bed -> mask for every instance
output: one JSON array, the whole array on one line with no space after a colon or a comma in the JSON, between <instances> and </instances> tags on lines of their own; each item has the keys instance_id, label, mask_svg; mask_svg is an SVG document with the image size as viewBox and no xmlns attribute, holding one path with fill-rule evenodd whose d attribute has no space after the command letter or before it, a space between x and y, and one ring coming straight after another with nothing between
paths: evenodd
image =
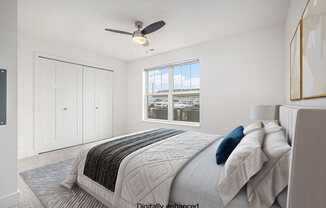
<instances>
[{"instance_id":1,"label":"bed","mask_svg":"<svg viewBox=\"0 0 326 208\"><path fill-rule=\"evenodd\" d=\"M221 207L225 207L220 199L217 187L221 171L224 167L216 165L213 155L215 154L216 148L222 139L223 136L194 132L181 132L179 134L137 150L124 158L120 164L119 173L115 182L116 186L113 191L84 175L86 159L90 149L86 149L82 150L75 162L70 175L62 184L69 188L75 183L88 192L108 207L113 208L128 208L143 205L154 201L160 204L167 204L166 200L171 204L178 204L187 205L195 207L199 203L201 208ZM314 109L300 108L289 106L281 106L276 117L286 132L289 143L295 147L301 143L302 136L297 134L307 127L301 126L300 130L296 130L296 125L306 123L305 118L307 114L316 113ZM292 191L302 185L296 181L303 179L293 174L294 170L302 170L303 167L297 162L300 156L295 149L291 152L296 158L292 160L290 172L289 188L284 190L280 195L287 207L305 207L298 203L293 199L297 199L298 195L303 196L303 192L296 192ZM143 169L143 165L140 158L144 156L149 159L165 157L158 153L163 151L175 156L168 159L168 163L171 165L172 169L167 166L157 169L156 174L158 174L157 181L148 181L149 177L139 178L139 175L148 175L147 169ZM231 208L243 208L250 207L248 201L245 189L244 187L226 207ZM175 160L179 156L176 152L183 152L188 151L183 158ZM169 148L180 146L184 147L176 151L168 152ZM321 115L326 115L325 110L319 110L317 115ZM281 207L276 200L272 207ZM136 174L136 170L146 171L141 174ZM160 174L163 170L165 176L161 178ZM131 136L149 131L126 135ZM135 188L142 187L145 183L145 186L139 190L134 190ZM118 137L110 140L117 140L122 137ZM149 189L143 188L148 185ZM162 146L167 148L162 150ZM130 177L131 174L136 177ZM147 191L144 195L144 190ZM322 116L321 120L325 118Z\"/></svg>"}]
</instances>

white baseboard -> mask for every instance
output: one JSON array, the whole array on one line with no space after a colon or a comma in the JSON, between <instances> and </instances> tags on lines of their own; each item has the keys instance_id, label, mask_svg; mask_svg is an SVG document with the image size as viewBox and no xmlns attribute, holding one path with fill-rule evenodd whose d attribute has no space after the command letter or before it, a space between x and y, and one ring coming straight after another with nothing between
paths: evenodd
<instances>
[{"instance_id":1,"label":"white baseboard","mask_svg":"<svg viewBox=\"0 0 326 208\"><path fill-rule=\"evenodd\" d=\"M18 204L20 199L19 198L20 192L18 189L17 191L8 195L1 197L0 198L0 207L3 208L8 208Z\"/></svg>"},{"instance_id":2,"label":"white baseboard","mask_svg":"<svg viewBox=\"0 0 326 208\"><path fill-rule=\"evenodd\" d=\"M20 159L36 155L38 154L33 150L31 149L32 150L27 150L18 152L18 159Z\"/></svg>"}]
</instances>

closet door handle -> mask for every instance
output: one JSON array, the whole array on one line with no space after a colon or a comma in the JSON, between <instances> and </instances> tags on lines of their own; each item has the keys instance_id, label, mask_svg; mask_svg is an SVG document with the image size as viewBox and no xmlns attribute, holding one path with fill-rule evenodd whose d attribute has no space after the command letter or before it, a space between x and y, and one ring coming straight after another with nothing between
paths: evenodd
<instances>
[{"instance_id":1,"label":"closet door handle","mask_svg":"<svg viewBox=\"0 0 326 208\"><path fill-rule=\"evenodd\" d=\"M68 109L66 107L62 109L65 111Z\"/></svg>"},{"instance_id":2,"label":"closet door handle","mask_svg":"<svg viewBox=\"0 0 326 208\"><path fill-rule=\"evenodd\" d=\"M99 109L99 107L96 107L96 109Z\"/></svg>"}]
</instances>

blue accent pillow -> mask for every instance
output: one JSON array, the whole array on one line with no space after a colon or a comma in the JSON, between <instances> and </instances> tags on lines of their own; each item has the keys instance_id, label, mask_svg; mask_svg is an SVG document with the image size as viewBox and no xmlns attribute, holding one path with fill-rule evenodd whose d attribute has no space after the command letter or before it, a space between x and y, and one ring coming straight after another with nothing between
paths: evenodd
<instances>
[{"instance_id":1,"label":"blue accent pillow","mask_svg":"<svg viewBox=\"0 0 326 208\"><path fill-rule=\"evenodd\" d=\"M218 148L216 154L216 163L219 164L225 163L232 152L239 143L244 136L243 131L244 130L243 126L240 126L236 128L223 139Z\"/></svg>"}]
</instances>

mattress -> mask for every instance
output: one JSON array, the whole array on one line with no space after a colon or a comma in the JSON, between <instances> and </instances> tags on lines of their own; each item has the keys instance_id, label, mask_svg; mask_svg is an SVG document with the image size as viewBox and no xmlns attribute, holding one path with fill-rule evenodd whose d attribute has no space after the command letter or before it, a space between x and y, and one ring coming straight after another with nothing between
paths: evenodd
<instances>
[{"instance_id":1,"label":"mattress","mask_svg":"<svg viewBox=\"0 0 326 208\"><path fill-rule=\"evenodd\" d=\"M171 188L170 197L170 201L177 204L183 205L187 205L198 204L200 208L223 208L224 206L222 201L219 195L218 189L218 184L221 173L223 166L216 164L215 157L216 150L222 139L219 139L200 153L181 170L175 178ZM236 196L226 207L229 208L249 208L250 206L247 198L245 186ZM276 201L271 208L280 208L279 204Z\"/></svg>"}]
</instances>

